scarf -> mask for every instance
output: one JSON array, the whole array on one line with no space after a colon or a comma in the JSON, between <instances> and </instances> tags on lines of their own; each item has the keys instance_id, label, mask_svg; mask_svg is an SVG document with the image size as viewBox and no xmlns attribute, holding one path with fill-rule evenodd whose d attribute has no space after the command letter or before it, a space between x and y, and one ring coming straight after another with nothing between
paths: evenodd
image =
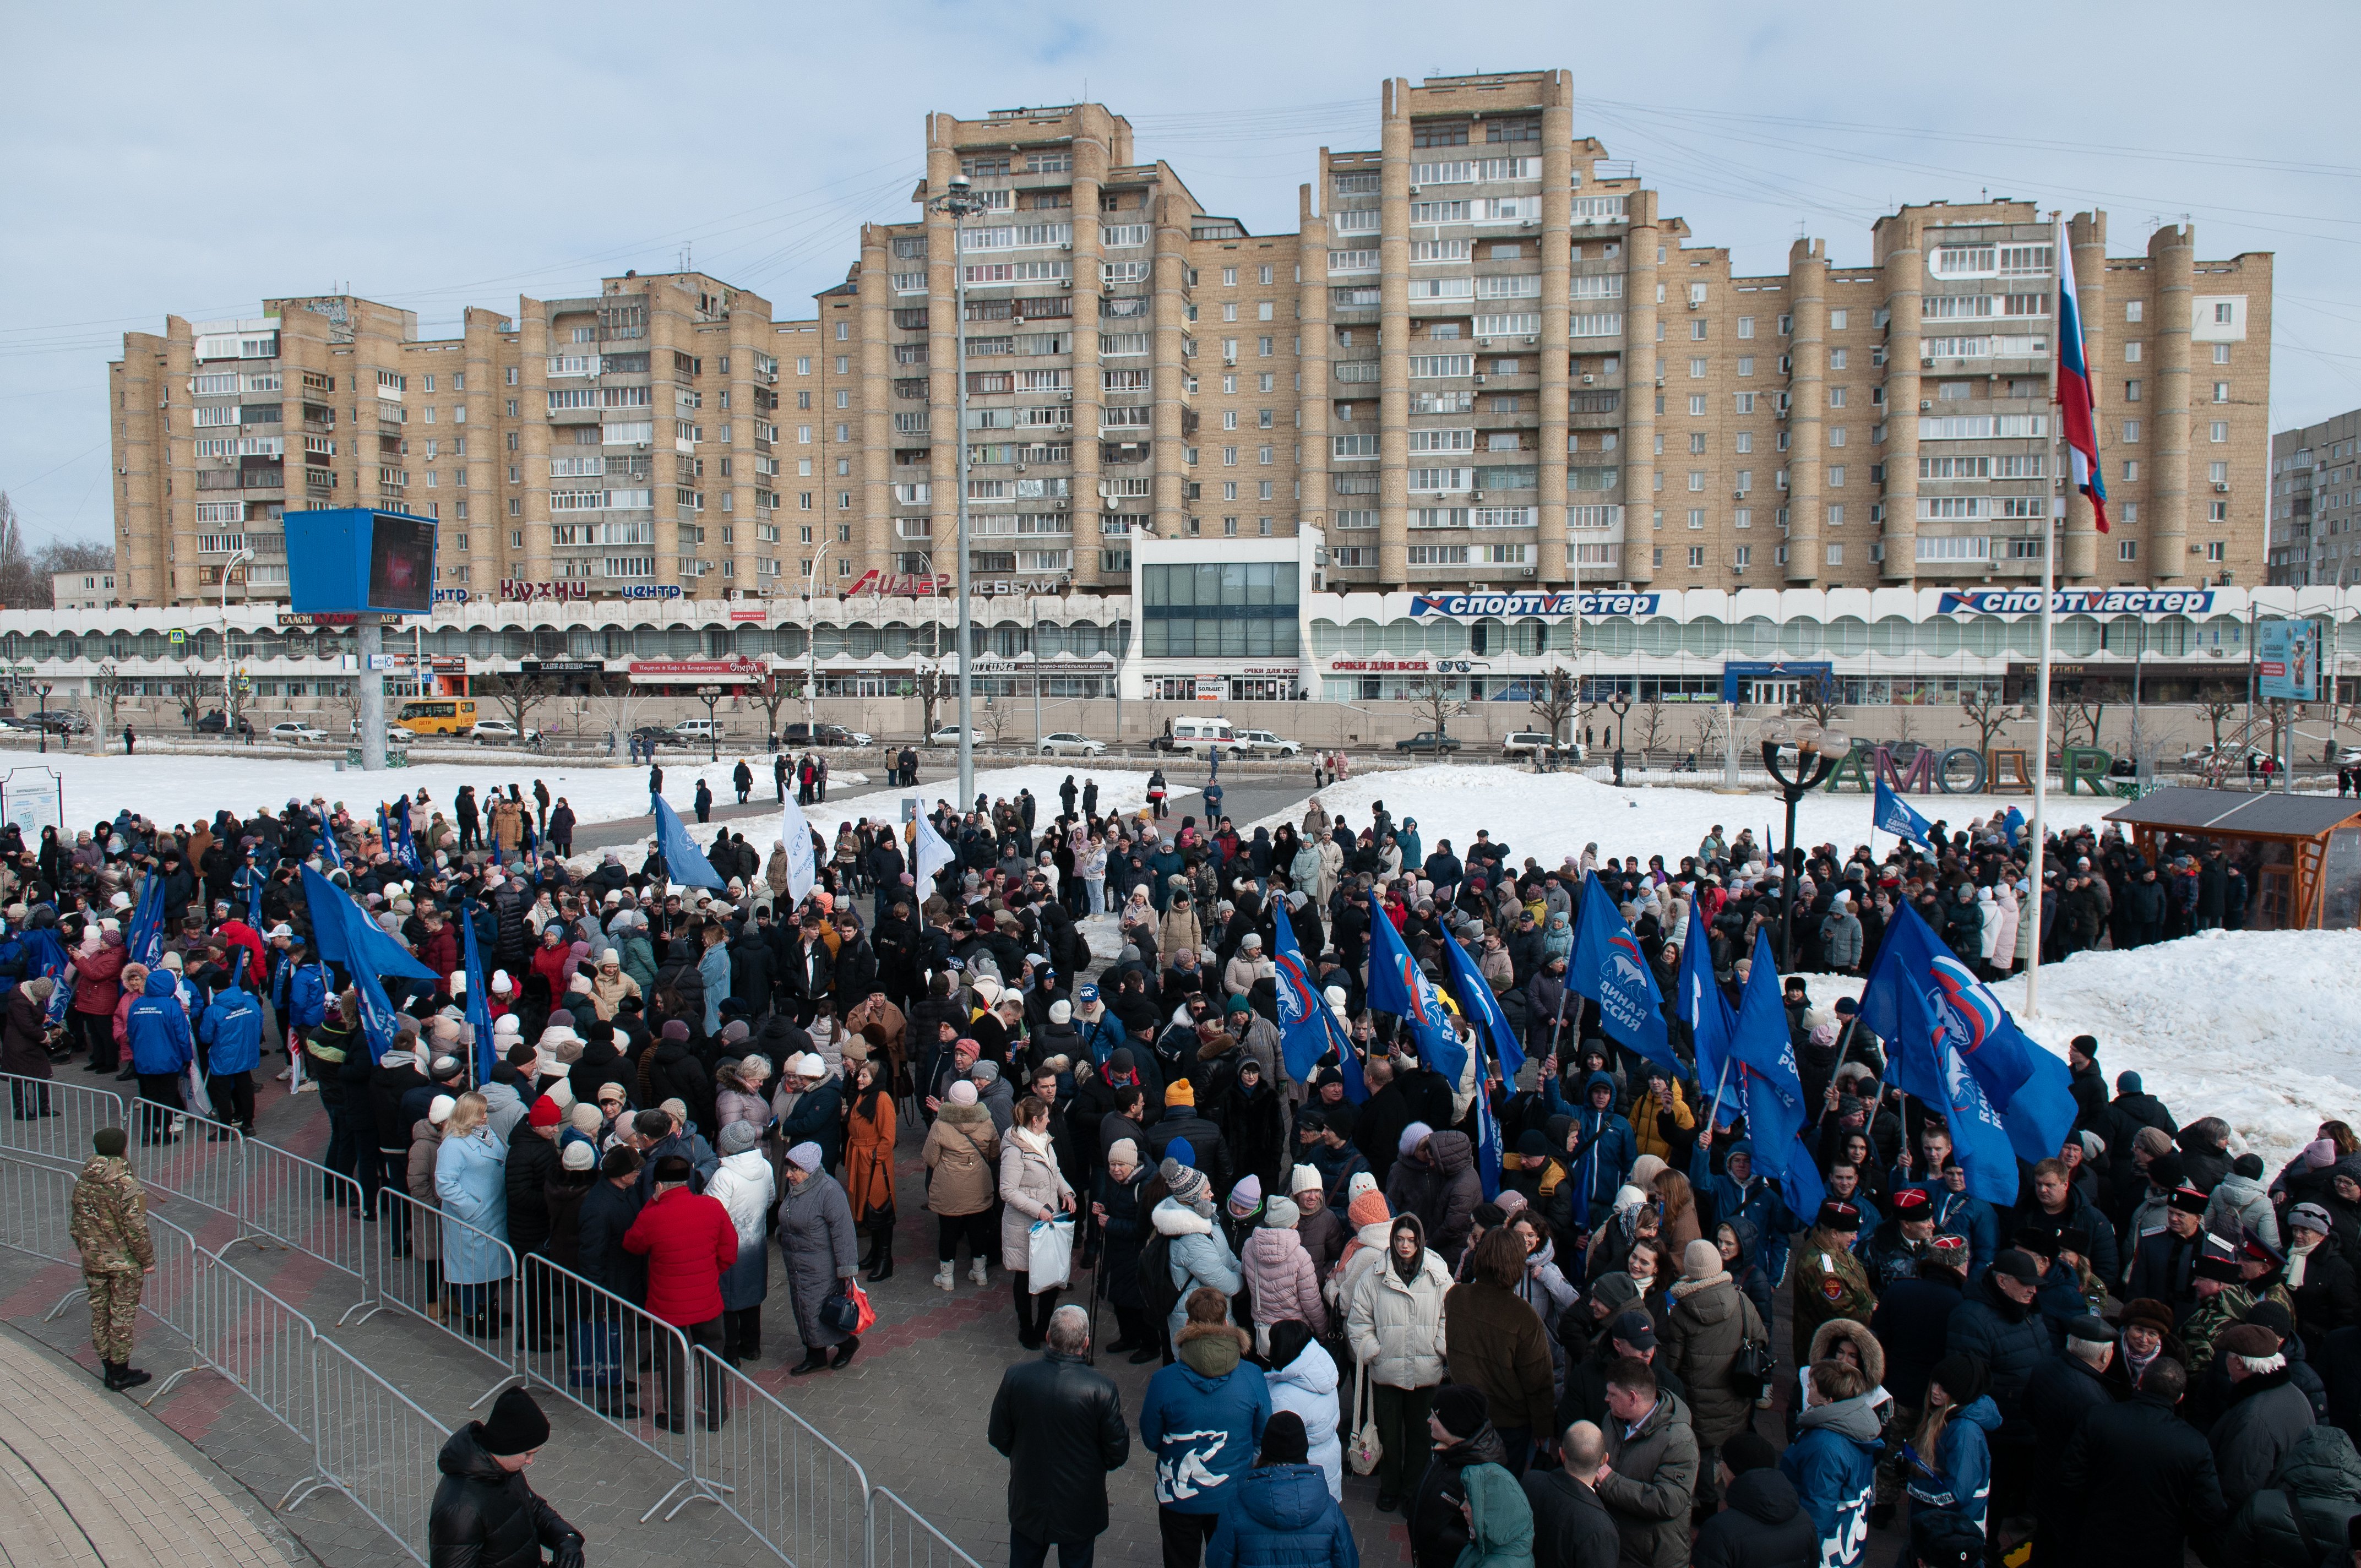
<instances>
[{"instance_id":1,"label":"scarf","mask_svg":"<svg viewBox=\"0 0 2361 1568\"><path fill-rule=\"evenodd\" d=\"M1051 1137L1045 1132L1037 1132L1025 1128L1012 1128L1010 1136L1023 1146L1045 1157L1049 1155L1051 1145Z\"/></svg>"},{"instance_id":2,"label":"scarf","mask_svg":"<svg viewBox=\"0 0 2361 1568\"><path fill-rule=\"evenodd\" d=\"M2304 1232L2299 1234L2314 1234L2315 1238L2311 1245L2290 1248L2284 1273L2285 1284L2291 1292L2303 1285L2309 1254L2318 1246L2319 1241L2315 1233Z\"/></svg>"}]
</instances>

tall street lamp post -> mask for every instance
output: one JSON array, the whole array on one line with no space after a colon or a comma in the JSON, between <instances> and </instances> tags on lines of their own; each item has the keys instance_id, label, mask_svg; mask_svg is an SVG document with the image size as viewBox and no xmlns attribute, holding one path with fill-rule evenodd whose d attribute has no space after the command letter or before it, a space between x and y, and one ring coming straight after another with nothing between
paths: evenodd
<instances>
[{"instance_id":1,"label":"tall street lamp post","mask_svg":"<svg viewBox=\"0 0 2361 1568\"><path fill-rule=\"evenodd\" d=\"M951 176L947 192L931 204L953 219L952 261L955 305L955 391L958 495L956 499L958 698L958 799L963 802L972 798L974 771L972 718L972 696L968 491L969 448L966 419L968 392L965 365L965 280L962 248L964 218L984 210L964 173Z\"/></svg>"},{"instance_id":2,"label":"tall street lamp post","mask_svg":"<svg viewBox=\"0 0 2361 1568\"><path fill-rule=\"evenodd\" d=\"M1795 847L1797 811L1801 799L1825 782L1850 749L1850 738L1810 720L1773 718L1763 724L1759 734L1765 768L1779 787L1785 804L1785 828L1782 859L1782 941L1781 962L1783 972L1793 972L1793 924L1803 861ZM1784 747L1796 752L1793 774L1783 769L1778 755Z\"/></svg>"}]
</instances>

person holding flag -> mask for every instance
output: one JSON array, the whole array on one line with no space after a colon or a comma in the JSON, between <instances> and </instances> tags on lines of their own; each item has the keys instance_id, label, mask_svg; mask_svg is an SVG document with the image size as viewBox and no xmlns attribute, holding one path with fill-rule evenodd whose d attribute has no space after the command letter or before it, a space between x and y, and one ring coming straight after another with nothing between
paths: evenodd
<instances>
[{"instance_id":1,"label":"person holding flag","mask_svg":"<svg viewBox=\"0 0 2361 1568\"><path fill-rule=\"evenodd\" d=\"M665 876L674 883L719 891L727 885L705 854L697 849L674 808L659 795L652 797L655 825L655 840Z\"/></svg>"},{"instance_id":2,"label":"person holding flag","mask_svg":"<svg viewBox=\"0 0 2361 1568\"><path fill-rule=\"evenodd\" d=\"M1875 781L1872 822L1872 830L1886 832L1926 848L1930 854L1938 853L1931 838L1932 825L1892 789L1884 777L1881 776Z\"/></svg>"},{"instance_id":3,"label":"person holding flag","mask_svg":"<svg viewBox=\"0 0 2361 1568\"><path fill-rule=\"evenodd\" d=\"M1451 1014L1432 983L1413 960L1389 919L1380 917L1371 921L1371 948L1367 992L1370 1007L1400 1017L1421 1060L1441 1074L1455 1090L1466 1080L1469 1060L1467 1049L1459 1042Z\"/></svg>"},{"instance_id":4,"label":"person holding flag","mask_svg":"<svg viewBox=\"0 0 2361 1568\"><path fill-rule=\"evenodd\" d=\"M1582 908L1569 963L1568 982L1576 992L1598 1002L1601 1027L1608 1036L1677 1078L1683 1071L1671 1048L1661 991L1647 958L1595 872L1585 876Z\"/></svg>"}]
</instances>

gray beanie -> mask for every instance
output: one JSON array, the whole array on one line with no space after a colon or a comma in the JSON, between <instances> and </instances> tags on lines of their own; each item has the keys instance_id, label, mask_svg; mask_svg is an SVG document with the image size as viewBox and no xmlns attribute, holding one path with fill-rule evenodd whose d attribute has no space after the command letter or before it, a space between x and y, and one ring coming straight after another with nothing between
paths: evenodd
<instances>
[{"instance_id":1,"label":"gray beanie","mask_svg":"<svg viewBox=\"0 0 2361 1568\"><path fill-rule=\"evenodd\" d=\"M1170 1190L1172 1197L1185 1206L1209 1212L1212 1205L1209 1180L1202 1172L1182 1165L1175 1158L1168 1157L1159 1164L1159 1172Z\"/></svg>"},{"instance_id":2,"label":"gray beanie","mask_svg":"<svg viewBox=\"0 0 2361 1568\"><path fill-rule=\"evenodd\" d=\"M752 1122L741 1120L730 1123L720 1130L717 1143L718 1152L725 1157L745 1152L755 1147L760 1141L761 1133Z\"/></svg>"}]
</instances>

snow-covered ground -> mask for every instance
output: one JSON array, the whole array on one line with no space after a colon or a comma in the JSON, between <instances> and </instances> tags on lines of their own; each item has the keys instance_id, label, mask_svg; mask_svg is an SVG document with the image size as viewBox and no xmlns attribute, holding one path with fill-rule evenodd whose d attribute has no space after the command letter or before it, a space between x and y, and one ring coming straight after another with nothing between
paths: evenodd
<instances>
[{"instance_id":1,"label":"snow-covered ground","mask_svg":"<svg viewBox=\"0 0 2361 1568\"><path fill-rule=\"evenodd\" d=\"M207 756L14 754L0 760L0 789L22 793L53 788L40 768L51 768L63 780L65 822L88 824L127 806L165 824L193 823L225 808L245 815L318 795L367 817L379 801L424 788L433 803L446 807L461 785L473 783L480 795L515 782L530 796L534 778L544 780L554 796L565 796L585 825L641 816L647 812L647 765L581 763L489 751L481 760L461 763L426 762L374 775L335 770L332 755L302 760ZM1102 809L1136 808L1145 802L1147 771L1097 766L1027 765L978 770L977 788L999 798L1028 787L1044 802L1043 819L1058 812L1056 790L1067 774L1098 780ZM665 799L686 816L699 778L707 779L719 803L735 800L730 777L739 758L725 753L718 762L667 752L663 758ZM862 795L916 794L931 804L956 792L948 778L930 778L908 792L877 792L866 773L849 771L833 775L830 803L809 813L816 825L833 830L822 818ZM756 776L755 799L768 798L771 759L751 755L746 759Z\"/></svg>"},{"instance_id":2,"label":"snow-covered ground","mask_svg":"<svg viewBox=\"0 0 2361 1568\"><path fill-rule=\"evenodd\" d=\"M2208 1113L2226 1119L2245 1144L2264 1157L2271 1172L2315 1136L2320 1121L2339 1118L2361 1126L2361 934L2347 932L2214 932L2133 950L2088 952L2040 970L2040 1016L2026 1017L2022 976L1994 984L1993 991L2027 1034L2061 1056L2072 1036L2088 1033L2099 1041L2098 1061L2108 1077L2134 1069L2184 1124ZM1860 980L1817 974L1807 980L1816 1004L1861 992Z\"/></svg>"},{"instance_id":3,"label":"snow-covered ground","mask_svg":"<svg viewBox=\"0 0 2361 1568\"><path fill-rule=\"evenodd\" d=\"M1462 850L1478 828L1509 845L1514 861L1529 855L1549 867L1597 842L1600 857L1663 854L1670 865L1697 846L1717 822L1730 835L1751 826L1759 843L1769 828L1784 835L1784 804L1773 793L1722 796L1708 790L1627 784L1623 789L1572 773L1537 774L1500 766L1433 765L1353 779L1319 793L1323 805L1358 828L1367 824L1375 802L1382 800L1396 822L1413 817L1429 853L1443 837ZM1872 797L1848 789L1839 795L1815 791L1799 807L1797 835L1806 844L1834 842L1847 850L1870 839ZM1938 795L1908 797L1923 816L1959 827L2014 805L2030 813L2029 796ZM2094 823L2118 802L2080 795L2048 801L2049 822L2060 826ZM1275 815L1259 825L1275 827L1283 817ZM1892 847L1891 837L1881 837L1880 850ZM1301 806L1287 814L1301 821Z\"/></svg>"}]
</instances>

